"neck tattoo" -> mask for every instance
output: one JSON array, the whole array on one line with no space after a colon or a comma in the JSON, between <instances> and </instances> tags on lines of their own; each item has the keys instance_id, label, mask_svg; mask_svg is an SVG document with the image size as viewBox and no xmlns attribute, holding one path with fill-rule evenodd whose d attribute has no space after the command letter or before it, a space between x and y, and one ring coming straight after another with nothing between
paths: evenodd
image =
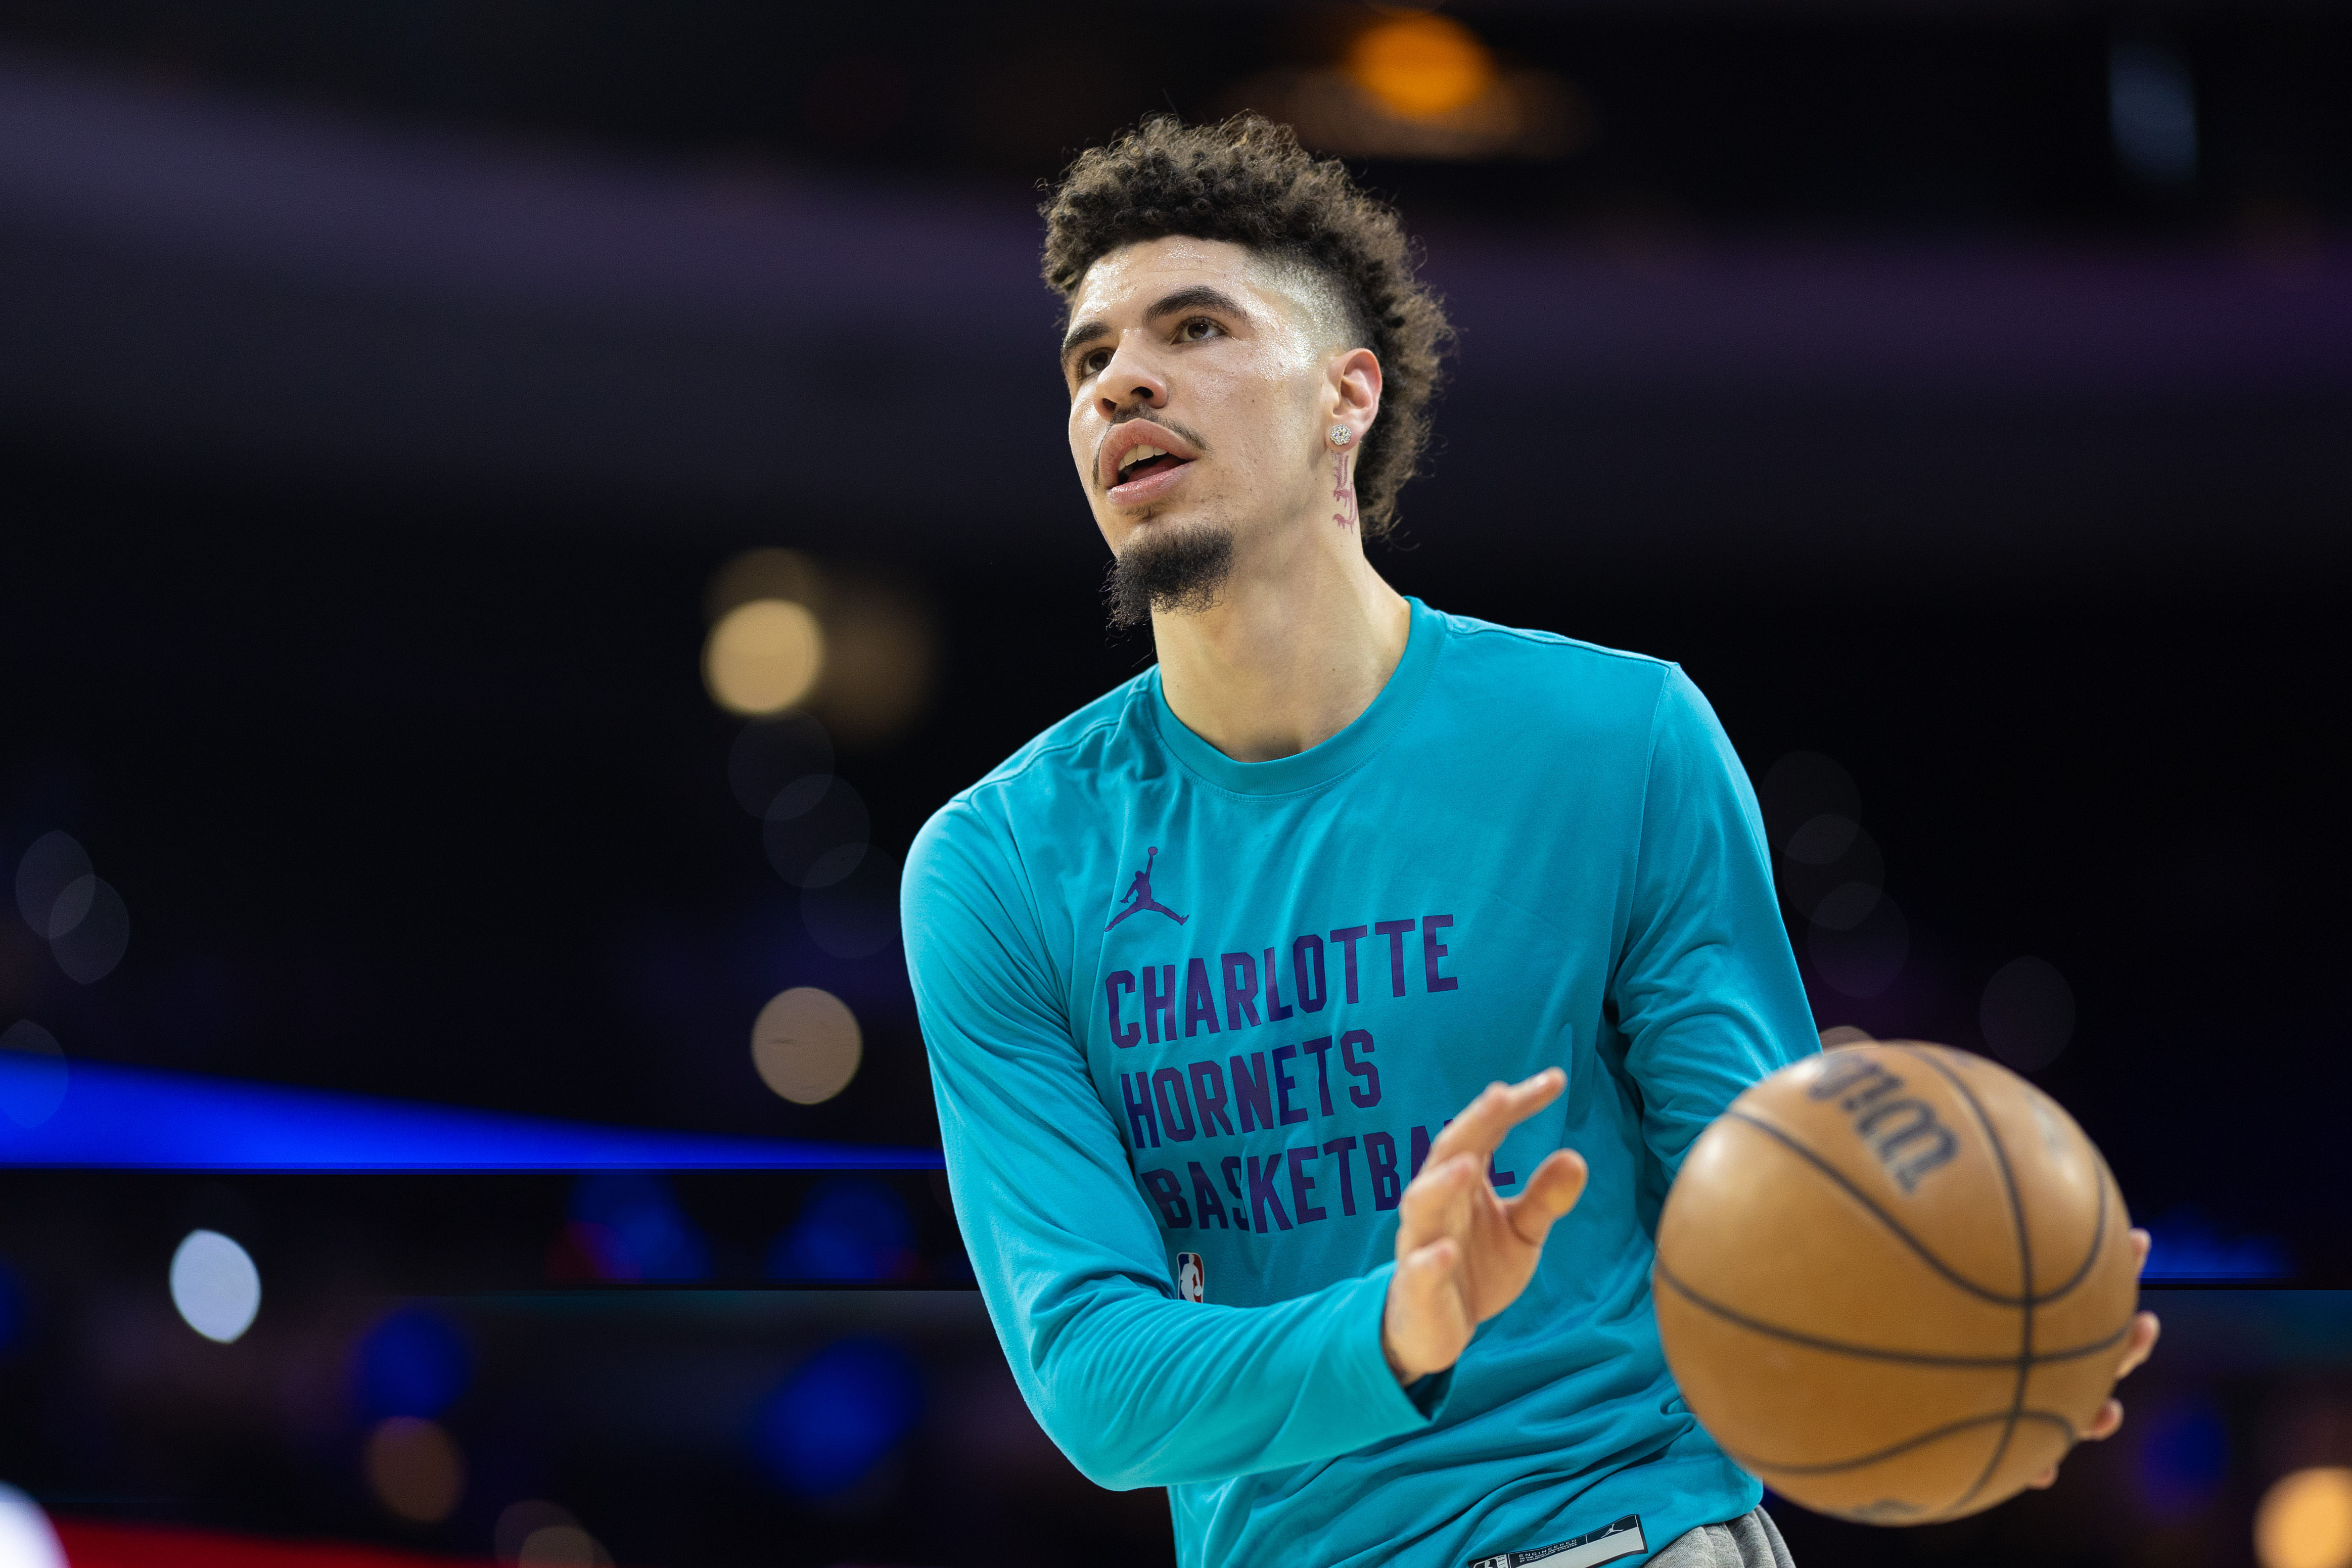
<instances>
[{"instance_id":1,"label":"neck tattoo","mask_svg":"<svg viewBox=\"0 0 2352 1568\"><path fill-rule=\"evenodd\" d=\"M1354 528L1357 524L1357 506L1351 479L1349 458L1345 454L1334 457L1333 497L1338 508L1332 515L1332 521L1341 528Z\"/></svg>"}]
</instances>

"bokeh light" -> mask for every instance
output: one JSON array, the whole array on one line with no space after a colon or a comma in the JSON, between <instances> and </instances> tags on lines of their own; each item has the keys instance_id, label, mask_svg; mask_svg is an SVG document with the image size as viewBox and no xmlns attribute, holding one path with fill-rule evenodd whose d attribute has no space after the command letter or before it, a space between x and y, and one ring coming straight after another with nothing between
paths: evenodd
<instances>
[{"instance_id":1,"label":"bokeh light","mask_svg":"<svg viewBox=\"0 0 2352 1568\"><path fill-rule=\"evenodd\" d=\"M2194 82L2186 63L2176 53L2147 38L2124 38L2114 43L2109 58L2109 125L2117 160L2142 182L2158 185L2183 184L2195 179L2199 163L2199 131Z\"/></svg>"},{"instance_id":2,"label":"bokeh light","mask_svg":"<svg viewBox=\"0 0 2352 1568\"><path fill-rule=\"evenodd\" d=\"M2159 1406L2137 1417L2137 1478L2144 1504L2160 1519L2184 1519L2205 1510L2216 1500L2228 1476L2230 1451L2228 1430L2219 1413L2202 1401Z\"/></svg>"},{"instance_id":3,"label":"bokeh light","mask_svg":"<svg viewBox=\"0 0 2352 1568\"><path fill-rule=\"evenodd\" d=\"M29 1020L21 1020L0 1032L0 1115L18 1127L32 1128L47 1121L61 1104L69 1086L69 1069L59 1043L47 1029Z\"/></svg>"},{"instance_id":4,"label":"bokeh light","mask_svg":"<svg viewBox=\"0 0 2352 1568\"><path fill-rule=\"evenodd\" d=\"M919 1268L913 1222L902 1199L893 1188L866 1177L838 1177L820 1184L811 1192L792 1226L780 1236L767 1260L767 1275L772 1279L810 1281L881 1281L909 1279Z\"/></svg>"},{"instance_id":5,"label":"bokeh light","mask_svg":"<svg viewBox=\"0 0 2352 1568\"><path fill-rule=\"evenodd\" d=\"M777 547L762 547L742 552L728 561L712 577L705 599L706 618L716 624L737 607L759 600L780 600L813 606L819 605L824 590L822 578L814 562L799 552Z\"/></svg>"},{"instance_id":6,"label":"bokeh light","mask_svg":"<svg viewBox=\"0 0 2352 1568\"><path fill-rule=\"evenodd\" d=\"M677 1205L666 1181L658 1173L638 1171L608 1171L583 1176L574 1187L570 1205L570 1222L560 1242L596 1278L611 1280L693 1281L709 1277L709 1246L701 1232Z\"/></svg>"},{"instance_id":7,"label":"bokeh light","mask_svg":"<svg viewBox=\"0 0 2352 1568\"><path fill-rule=\"evenodd\" d=\"M2046 961L2027 955L2003 965L1988 982L1980 1002L1979 1022L1987 1044L1993 1055L2017 1071L2030 1072L2047 1067L2063 1053L2071 1039L2077 1017L2074 993L2062 973Z\"/></svg>"},{"instance_id":8,"label":"bokeh light","mask_svg":"<svg viewBox=\"0 0 2352 1568\"><path fill-rule=\"evenodd\" d=\"M45 1513L32 1499L14 1487L0 1483L0 1568L68 1568L66 1553Z\"/></svg>"},{"instance_id":9,"label":"bokeh light","mask_svg":"<svg viewBox=\"0 0 2352 1568\"><path fill-rule=\"evenodd\" d=\"M1834 816L1858 823L1861 815L1859 792L1849 772L1835 760L1818 752L1799 750L1780 757L1757 785L1759 802L1773 847L1785 852L1797 831L1822 815Z\"/></svg>"},{"instance_id":10,"label":"bokeh light","mask_svg":"<svg viewBox=\"0 0 2352 1568\"><path fill-rule=\"evenodd\" d=\"M524 1538L515 1557L519 1568L611 1568L612 1560L600 1542L578 1525L544 1525Z\"/></svg>"},{"instance_id":11,"label":"bokeh light","mask_svg":"<svg viewBox=\"0 0 2352 1568\"><path fill-rule=\"evenodd\" d=\"M929 693L936 653L936 636L930 616L920 603L891 583L854 574L832 577L824 598L816 603L825 639L824 665L811 701L846 744L873 744L900 731L916 717Z\"/></svg>"},{"instance_id":12,"label":"bokeh light","mask_svg":"<svg viewBox=\"0 0 2352 1568\"><path fill-rule=\"evenodd\" d=\"M19 861L14 886L18 910L28 927L47 940L73 924L73 907L65 904L67 890L91 875L92 868L89 858L79 843L63 831L51 831L32 841ZM62 918L63 926L52 926Z\"/></svg>"},{"instance_id":13,"label":"bokeh light","mask_svg":"<svg viewBox=\"0 0 2352 1568\"><path fill-rule=\"evenodd\" d=\"M2295 1270L2286 1248L2272 1237L2250 1234L2222 1222L2195 1204L2173 1207L2146 1223L2153 1244L2142 1277L2146 1282L2247 1281L2290 1279Z\"/></svg>"},{"instance_id":14,"label":"bokeh light","mask_svg":"<svg viewBox=\"0 0 2352 1568\"><path fill-rule=\"evenodd\" d=\"M52 831L33 841L20 861L14 885L18 909L29 928L49 942L61 969L79 984L92 984L112 971L128 949L129 925L128 910L116 889L93 874L89 857L79 843L62 831Z\"/></svg>"},{"instance_id":15,"label":"bokeh light","mask_svg":"<svg viewBox=\"0 0 2352 1568\"><path fill-rule=\"evenodd\" d=\"M1798 915L1837 930L1851 930L1872 912L1885 879L1884 859L1876 841L1853 819L1832 812L1814 815L1790 836L1776 868L1776 878L1785 903Z\"/></svg>"},{"instance_id":16,"label":"bokeh light","mask_svg":"<svg viewBox=\"0 0 2352 1568\"><path fill-rule=\"evenodd\" d=\"M817 1104L839 1095L856 1075L862 1058L862 1033L854 1013L839 998L820 988L803 986L786 990L766 1003L753 1024L751 1055L760 1078L779 1096L800 1104Z\"/></svg>"},{"instance_id":17,"label":"bokeh light","mask_svg":"<svg viewBox=\"0 0 2352 1568\"><path fill-rule=\"evenodd\" d=\"M436 1422L413 1416L390 1416L375 1424L364 1445L363 1468L371 1490L387 1510L412 1522L433 1524L444 1521L455 1511L466 1488L463 1457L452 1437Z\"/></svg>"},{"instance_id":18,"label":"bokeh light","mask_svg":"<svg viewBox=\"0 0 2352 1568\"><path fill-rule=\"evenodd\" d=\"M831 885L804 891L802 900L802 920L813 941L828 954L847 960L868 957L887 948L900 935L898 897L902 867L898 856L871 847L852 874Z\"/></svg>"},{"instance_id":19,"label":"bokeh light","mask_svg":"<svg viewBox=\"0 0 2352 1568\"><path fill-rule=\"evenodd\" d=\"M704 652L704 674L710 695L724 708L745 716L775 713L800 703L815 685L824 657L824 637L814 616L805 605L781 599L758 599L731 609L711 628Z\"/></svg>"},{"instance_id":20,"label":"bokeh light","mask_svg":"<svg viewBox=\"0 0 2352 1568\"><path fill-rule=\"evenodd\" d=\"M825 727L806 713L791 713L747 722L730 749L729 769L730 786L739 805L752 816L765 820L772 808L788 817L806 809L831 781L835 752Z\"/></svg>"},{"instance_id":21,"label":"bokeh light","mask_svg":"<svg viewBox=\"0 0 2352 1568\"><path fill-rule=\"evenodd\" d=\"M246 1332L257 1317L262 1295L258 1270L245 1248L230 1237L216 1231L199 1229L191 1232L177 1247L169 1269L171 1299L185 1323L204 1337L223 1343L233 1342Z\"/></svg>"},{"instance_id":22,"label":"bokeh light","mask_svg":"<svg viewBox=\"0 0 2352 1568\"><path fill-rule=\"evenodd\" d=\"M78 879L59 900L52 922L51 949L61 969L79 984L90 984L110 973L126 953L130 933L128 910L116 889L95 876Z\"/></svg>"},{"instance_id":23,"label":"bokeh light","mask_svg":"<svg viewBox=\"0 0 2352 1568\"><path fill-rule=\"evenodd\" d=\"M918 1368L903 1350L885 1341L856 1337L829 1344L793 1372L761 1407L753 1436L755 1452L771 1478L795 1494L816 1500L835 1497L861 1482L897 1446L920 1415L922 1390Z\"/></svg>"},{"instance_id":24,"label":"bokeh light","mask_svg":"<svg viewBox=\"0 0 2352 1568\"><path fill-rule=\"evenodd\" d=\"M2256 1554L2263 1568L2352 1568L2352 1468L2319 1467L2294 1471L2275 1482L2263 1497L2257 1512L2254 1533Z\"/></svg>"},{"instance_id":25,"label":"bokeh light","mask_svg":"<svg viewBox=\"0 0 2352 1568\"><path fill-rule=\"evenodd\" d=\"M373 1327L360 1341L354 1355L354 1383L358 1406L367 1417L432 1417L440 1415L465 1390L472 1371L472 1352L459 1331L440 1315L416 1307L394 1311Z\"/></svg>"},{"instance_id":26,"label":"bokeh light","mask_svg":"<svg viewBox=\"0 0 2352 1568\"><path fill-rule=\"evenodd\" d=\"M500 1563L512 1564L520 1560L524 1543L541 1529L567 1527L580 1529L580 1521L569 1510L549 1500L527 1499L508 1505L499 1514L493 1527L493 1552Z\"/></svg>"},{"instance_id":27,"label":"bokeh light","mask_svg":"<svg viewBox=\"0 0 2352 1568\"><path fill-rule=\"evenodd\" d=\"M861 795L843 779L818 775L784 789L771 805L763 837L768 858L778 874L793 886L807 888L830 886L853 873L866 856L871 827L870 816Z\"/></svg>"},{"instance_id":28,"label":"bokeh light","mask_svg":"<svg viewBox=\"0 0 2352 1568\"><path fill-rule=\"evenodd\" d=\"M1895 983L1908 958L1910 928L1893 899L1881 893L1873 902L1868 915L1852 927L1842 930L1816 922L1809 928L1807 949L1816 973L1832 988L1849 997L1865 998L1880 994Z\"/></svg>"},{"instance_id":29,"label":"bokeh light","mask_svg":"<svg viewBox=\"0 0 2352 1568\"><path fill-rule=\"evenodd\" d=\"M1346 66L1355 82L1391 112L1409 120L1433 120L1466 107L1490 89L1496 73L1492 54L1468 27L1451 17L1433 13L1387 18L1365 29L1352 41Z\"/></svg>"}]
</instances>

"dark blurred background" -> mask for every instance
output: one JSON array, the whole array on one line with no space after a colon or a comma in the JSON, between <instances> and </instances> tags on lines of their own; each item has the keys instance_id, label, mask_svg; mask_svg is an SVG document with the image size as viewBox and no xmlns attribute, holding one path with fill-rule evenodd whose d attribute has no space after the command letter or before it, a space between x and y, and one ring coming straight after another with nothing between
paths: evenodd
<instances>
[{"instance_id":1,"label":"dark blurred background","mask_svg":"<svg viewBox=\"0 0 2352 1568\"><path fill-rule=\"evenodd\" d=\"M1780 1510L1801 1563L2244 1564L2299 1568L2352 1565L2352 1229L2346 1201L2346 534L2352 476L2352 16L2316 4L2084 5L2048 0L1064 8L440 4L0 4L0 852L16 912L0 914L0 1471L60 1520L79 1564L186 1527L551 1564L1169 1562L1164 1497L1095 1490L1036 1432L1002 1366L937 1180L923 1171L307 1173L31 1166L10 1152L108 1067L604 1124L929 1150L938 1134L891 910L897 860L928 813L1037 730L1147 663L1149 640L1103 629L1100 545L1067 470L1034 208L1073 153L1152 111L1274 113L1402 204L1462 331L1434 455L1379 567L1440 607L1680 659L1710 697L1759 783L1819 1025L1988 1050L2072 1107L2158 1237L2150 1295L2171 1326L2121 1438L2074 1459L2061 1488L1953 1527L1873 1532ZM263 1292L228 1343L203 1337L173 1259L194 1230L231 1237Z\"/></svg>"}]
</instances>

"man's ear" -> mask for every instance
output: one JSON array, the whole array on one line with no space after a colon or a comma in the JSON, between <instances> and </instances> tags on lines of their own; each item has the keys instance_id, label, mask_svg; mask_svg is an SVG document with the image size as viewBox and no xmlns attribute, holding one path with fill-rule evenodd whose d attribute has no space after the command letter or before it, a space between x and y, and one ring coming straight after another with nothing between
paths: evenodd
<instances>
[{"instance_id":1,"label":"man's ear","mask_svg":"<svg viewBox=\"0 0 2352 1568\"><path fill-rule=\"evenodd\" d=\"M1331 416L1335 423L1347 425L1360 441L1378 416L1382 387L1382 371L1377 357L1369 348L1356 348L1335 355L1329 363Z\"/></svg>"}]
</instances>

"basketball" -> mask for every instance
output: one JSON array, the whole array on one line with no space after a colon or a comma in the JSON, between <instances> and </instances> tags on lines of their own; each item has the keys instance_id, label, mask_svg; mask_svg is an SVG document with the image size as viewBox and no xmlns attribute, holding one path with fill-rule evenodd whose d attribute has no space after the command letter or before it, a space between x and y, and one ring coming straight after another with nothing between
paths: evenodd
<instances>
[{"instance_id":1,"label":"basketball","mask_svg":"<svg viewBox=\"0 0 2352 1568\"><path fill-rule=\"evenodd\" d=\"M2010 1498L2064 1455L2102 1408L2126 1349L2138 1295L2126 1209L2102 1156L2068 1114L2042 1091L1991 1060L1938 1046L1900 1041L1838 1048L1783 1068L1742 1093L1695 1143L1661 1214L1654 1281L1657 1320L1668 1362L1693 1414L1737 1462L1783 1496L1820 1512L1874 1524L1919 1524L1972 1514Z\"/></svg>"}]
</instances>

